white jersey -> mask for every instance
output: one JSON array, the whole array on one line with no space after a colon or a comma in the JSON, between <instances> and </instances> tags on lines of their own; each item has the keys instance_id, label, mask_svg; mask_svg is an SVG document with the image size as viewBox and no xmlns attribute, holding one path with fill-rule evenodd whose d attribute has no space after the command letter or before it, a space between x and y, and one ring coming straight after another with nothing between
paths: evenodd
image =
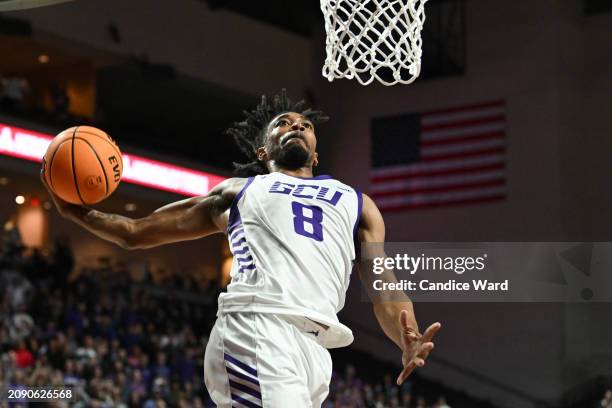
<instances>
[{"instance_id":1,"label":"white jersey","mask_svg":"<svg viewBox=\"0 0 612 408\"><path fill-rule=\"evenodd\" d=\"M320 176L312 178L299 178L276 172L250 178L234 200L230 212L228 231L229 245L234 256L231 274L231 281L226 292L219 296L219 314L226 312L244 312L267 313L302 316L330 327L317 340L327 348L347 346L353 339L352 331L338 321L337 314L343 307L355 256L355 239L362 208L362 196L360 192L328 176Z\"/></svg>"}]
</instances>

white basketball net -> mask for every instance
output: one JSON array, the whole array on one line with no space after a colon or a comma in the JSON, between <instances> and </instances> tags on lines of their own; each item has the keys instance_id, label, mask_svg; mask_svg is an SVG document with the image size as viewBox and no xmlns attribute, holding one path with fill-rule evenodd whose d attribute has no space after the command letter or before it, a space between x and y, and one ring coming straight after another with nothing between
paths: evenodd
<instances>
[{"instance_id":1,"label":"white basketball net","mask_svg":"<svg viewBox=\"0 0 612 408\"><path fill-rule=\"evenodd\" d=\"M326 44L326 59L323 69L323 76L332 81L336 78L356 79L363 85L368 85L375 79L385 85L410 84L420 75L422 47L421 32L425 19L425 11L424 6L427 0L321 0L321 8L324 14L327 37Z\"/></svg>"}]
</instances>

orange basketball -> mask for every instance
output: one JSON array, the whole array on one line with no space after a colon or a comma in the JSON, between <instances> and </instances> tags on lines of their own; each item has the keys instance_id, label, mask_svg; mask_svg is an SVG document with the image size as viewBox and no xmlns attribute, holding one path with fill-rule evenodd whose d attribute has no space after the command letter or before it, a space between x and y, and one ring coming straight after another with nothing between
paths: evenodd
<instances>
[{"instance_id":1,"label":"orange basketball","mask_svg":"<svg viewBox=\"0 0 612 408\"><path fill-rule=\"evenodd\" d=\"M77 126L65 130L57 135L50 144L43 159L43 167L45 180L55 194L64 200L74 204L87 205L98 203L110 195L117 187L120 181L123 169L121 152L115 142L103 131L93 127L85 126Z\"/></svg>"}]
</instances>

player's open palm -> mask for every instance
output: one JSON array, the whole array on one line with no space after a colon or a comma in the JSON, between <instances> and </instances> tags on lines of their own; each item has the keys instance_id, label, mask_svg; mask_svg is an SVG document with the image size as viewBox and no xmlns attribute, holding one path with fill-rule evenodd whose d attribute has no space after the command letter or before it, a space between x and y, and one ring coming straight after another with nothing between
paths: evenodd
<instances>
[{"instance_id":1,"label":"player's open palm","mask_svg":"<svg viewBox=\"0 0 612 408\"><path fill-rule=\"evenodd\" d=\"M400 316L401 336L402 358L403 370L400 374L397 380L398 385L402 384L415 368L424 366L425 361L434 347L433 338L441 327L441 323L437 322L429 326L422 335L409 326L408 311L401 311Z\"/></svg>"}]
</instances>

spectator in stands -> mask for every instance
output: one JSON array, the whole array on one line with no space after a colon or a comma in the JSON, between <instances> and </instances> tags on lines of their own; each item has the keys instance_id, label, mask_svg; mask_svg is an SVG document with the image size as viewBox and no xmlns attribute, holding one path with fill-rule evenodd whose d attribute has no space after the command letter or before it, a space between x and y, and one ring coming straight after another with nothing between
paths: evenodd
<instances>
[{"instance_id":1,"label":"spectator in stands","mask_svg":"<svg viewBox=\"0 0 612 408\"><path fill-rule=\"evenodd\" d=\"M20 259L24 248L19 230L17 224L16 215L12 215L4 224L4 233L2 239L2 249L0 255L0 260L3 266L14 263L16 256Z\"/></svg>"},{"instance_id":2,"label":"spectator in stands","mask_svg":"<svg viewBox=\"0 0 612 408\"><path fill-rule=\"evenodd\" d=\"M25 308L21 303L13 313L11 317L5 319L7 326L10 341L15 344L27 338L31 335L35 324L33 318L25 312Z\"/></svg>"},{"instance_id":3,"label":"spectator in stands","mask_svg":"<svg viewBox=\"0 0 612 408\"><path fill-rule=\"evenodd\" d=\"M73 269L74 263L74 257L67 237L61 237L54 242L52 251L54 260L53 264L55 267L51 272L59 282L64 282L68 280L69 276Z\"/></svg>"},{"instance_id":4,"label":"spectator in stands","mask_svg":"<svg viewBox=\"0 0 612 408\"><path fill-rule=\"evenodd\" d=\"M601 408L612 408L612 389L607 389L609 390L606 390L603 398L600 403Z\"/></svg>"},{"instance_id":5,"label":"spectator in stands","mask_svg":"<svg viewBox=\"0 0 612 408\"><path fill-rule=\"evenodd\" d=\"M70 359L66 361L64 370L63 383L68 386L76 386L80 385L81 379L79 367L74 360Z\"/></svg>"},{"instance_id":6,"label":"spectator in stands","mask_svg":"<svg viewBox=\"0 0 612 408\"><path fill-rule=\"evenodd\" d=\"M0 105L9 112L15 112L23 110L26 96L29 89L28 81L24 78L14 73L11 73L0 79L2 80L2 92L0 95Z\"/></svg>"},{"instance_id":7,"label":"spectator in stands","mask_svg":"<svg viewBox=\"0 0 612 408\"><path fill-rule=\"evenodd\" d=\"M65 84L56 84L52 89L51 94L53 106L53 116L56 121L65 121L69 118L68 112L70 104L70 101Z\"/></svg>"},{"instance_id":8,"label":"spectator in stands","mask_svg":"<svg viewBox=\"0 0 612 408\"><path fill-rule=\"evenodd\" d=\"M437 401L434 405L433 408L451 408L447 403L445 397L441 396L440 396Z\"/></svg>"},{"instance_id":9,"label":"spectator in stands","mask_svg":"<svg viewBox=\"0 0 612 408\"><path fill-rule=\"evenodd\" d=\"M132 370L132 377L131 381L129 385L129 390L130 394L139 394L143 396L147 394L148 388L143 379L141 371L138 369Z\"/></svg>"},{"instance_id":10,"label":"spectator in stands","mask_svg":"<svg viewBox=\"0 0 612 408\"><path fill-rule=\"evenodd\" d=\"M34 362L34 356L30 350L26 346L26 341L20 340L17 347L11 352L11 356L14 361L16 366L21 369L25 369L31 366L33 366Z\"/></svg>"},{"instance_id":11,"label":"spectator in stands","mask_svg":"<svg viewBox=\"0 0 612 408\"><path fill-rule=\"evenodd\" d=\"M178 365L177 364L177 369L180 381L183 383L190 383L194 380L197 368L196 360L198 358L193 349L194 348L188 347L185 351L184 355L182 356Z\"/></svg>"},{"instance_id":12,"label":"spectator in stands","mask_svg":"<svg viewBox=\"0 0 612 408\"><path fill-rule=\"evenodd\" d=\"M402 407L407 408L411 406L412 398L412 394L408 391L403 391L401 397L401 405Z\"/></svg>"}]
</instances>

